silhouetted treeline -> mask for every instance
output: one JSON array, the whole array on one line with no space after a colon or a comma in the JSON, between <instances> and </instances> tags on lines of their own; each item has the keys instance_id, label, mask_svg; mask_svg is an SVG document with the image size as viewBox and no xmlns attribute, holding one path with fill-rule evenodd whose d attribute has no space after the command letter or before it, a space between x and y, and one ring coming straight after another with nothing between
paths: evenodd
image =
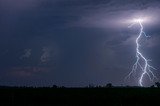
<instances>
[{"instance_id":1,"label":"silhouetted treeline","mask_svg":"<svg viewBox=\"0 0 160 106\"><path fill-rule=\"evenodd\" d=\"M160 83L156 82L155 84L150 87L129 86L113 86L112 83L108 83L105 85L99 85L89 84L88 86L84 87L74 88L54 85L49 87L29 87L25 86L21 87L15 86L0 86L0 106L87 106L117 106L157 106L156 104L160 97L160 91L159 86L160 88Z\"/></svg>"},{"instance_id":2,"label":"silhouetted treeline","mask_svg":"<svg viewBox=\"0 0 160 106\"><path fill-rule=\"evenodd\" d=\"M108 83L108 84L101 86L103 85L99 85L89 84L88 86L82 87L68 87L62 86L54 85L50 87L40 87L26 86L0 86L1 90L3 87L3 89L10 88L18 88L16 89L23 88L29 88L27 89L40 88L40 89L47 88L53 89L62 88L142 88L139 86L127 86L129 85L123 86L113 86L112 83ZM160 82L155 82L155 84L150 86L150 88L160 88ZM147 88L149 88L148 86Z\"/></svg>"}]
</instances>

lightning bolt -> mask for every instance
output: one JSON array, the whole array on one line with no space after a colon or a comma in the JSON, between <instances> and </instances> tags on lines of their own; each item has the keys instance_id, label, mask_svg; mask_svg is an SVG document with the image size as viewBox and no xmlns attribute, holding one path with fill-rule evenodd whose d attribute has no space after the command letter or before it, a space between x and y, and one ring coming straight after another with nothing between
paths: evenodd
<instances>
[{"instance_id":1,"label":"lightning bolt","mask_svg":"<svg viewBox=\"0 0 160 106\"><path fill-rule=\"evenodd\" d=\"M154 74L152 70L156 70L154 67L149 64L149 60L150 62L151 60L146 59L146 57L141 53L140 48L141 45L139 44L142 37L142 36L149 37L151 36L147 36L145 32L144 33L144 28L142 24L142 20L140 19L139 19L135 21L136 23L130 25L129 27L131 27L135 24L137 23L140 27L140 31L138 37L136 39L136 61L133 66L132 70L128 75L126 78L130 78L131 75L135 75L135 74L139 68L141 72L139 79L138 78L138 83L140 86L144 86L143 85L144 76L147 75L151 82L152 80L152 83L154 79L158 79L157 78Z\"/></svg>"}]
</instances>

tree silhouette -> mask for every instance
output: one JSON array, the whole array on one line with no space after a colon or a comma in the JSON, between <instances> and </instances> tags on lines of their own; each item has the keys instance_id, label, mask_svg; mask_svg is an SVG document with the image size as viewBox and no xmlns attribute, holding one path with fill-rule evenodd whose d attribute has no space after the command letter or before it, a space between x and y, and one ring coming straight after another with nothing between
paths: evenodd
<instances>
[{"instance_id":1,"label":"tree silhouette","mask_svg":"<svg viewBox=\"0 0 160 106\"><path fill-rule=\"evenodd\" d=\"M151 85L150 88L154 88L155 86L156 85Z\"/></svg>"},{"instance_id":2,"label":"tree silhouette","mask_svg":"<svg viewBox=\"0 0 160 106\"><path fill-rule=\"evenodd\" d=\"M94 88L94 84L89 84L88 88Z\"/></svg>"},{"instance_id":3,"label":"tree silhouette","mask_svg":"<svg viewBox=\"0 0 160 106\"><path fill-rule=\"evenodd\" d=\"M109 83L104 87L108 88L112 88L112 86L113 88L112 83Z\"/></svg>"},{"instance_id":4,"label":"tree silhouette","mask_svg":"<svg viewBox=\"0 0 160 106\"><path fill-rule=\"evenodd\" d=\"M57 85L53 85L52 88L58 88L58 86Z\"/></svg>"},{"instance_id":5,"label":"tree silhouette","mask_svg":"<svg viewBox=\"0 0 160 106\"><path fill-rule=\"evenodd\" d=\"M160 82L155 82L155 84L159 89L160 87Z\"/></svg>"}]
</instances>

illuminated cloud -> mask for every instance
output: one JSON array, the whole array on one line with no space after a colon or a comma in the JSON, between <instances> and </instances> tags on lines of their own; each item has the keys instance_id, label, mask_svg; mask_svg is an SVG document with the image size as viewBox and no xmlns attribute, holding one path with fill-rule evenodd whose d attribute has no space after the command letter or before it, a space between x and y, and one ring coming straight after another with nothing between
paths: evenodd
<instances>
[{"instance_id":1,"label":"illuminated cloud","mask_svg":"<svg viewBox=\"0 0 160 106\"><path fill-rule=\"evenodd\" d=\"M22 59L29 58L31 55L31 51L33 50L29 49L25 49L24 52L24 53L21 57L20 55L20 59Z\"/></svg>"},{"instance_id":2,"label":"illuminated cloud","mask_svg":"<svg viewBox=\"0 0 160 106\"><path fill-rule=\"evenodd\" d=\"M84 14L79 21L75 22L75 25L83 27L90 27L108 28L113 28L111 29L118 28L125 28L132 23L134 19L136 19L140 17L146 20L145 24L153 25L158 23L159 21L160 15L156 13L159 13L160 11L159 7L160 8L159 4L157 0L150 1L144 0L141 1L137 0L126 0L122 1L112 0L108 2L105 2L107 3L97 5L96 8L90 6L90 14ZM83 8L84 10L85 12L85 8Z\"/></svg>"},{"instance_id":3,"label":"illuminated cloud","mask_svg":"<svg viewBox=\"0 0 160 106\"><path fill-rule=\"evenodd\" d=\"M43 47L43 50L42 48L43 53L40 58L41 62L44 63L48 62L50 58L50 53L52 50L52 49L47 47Z\"/></svg>"}]
</instances>

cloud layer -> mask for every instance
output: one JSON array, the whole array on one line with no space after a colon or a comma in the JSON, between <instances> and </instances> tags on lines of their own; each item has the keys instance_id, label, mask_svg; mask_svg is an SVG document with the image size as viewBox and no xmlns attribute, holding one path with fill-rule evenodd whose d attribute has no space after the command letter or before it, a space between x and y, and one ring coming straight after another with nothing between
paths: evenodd
<instances>
[{"instance_id":1,"label":"cloud layer","mask_svg":"<svg viewBox=\"0 0 160 106\"><path fill-rule=\"evenodd\" d=\"M160 2L157 0L148 1L150 0L83 0L18 0L0 0L0 15L1 13L0 22L0 33L1 37L0 42L0 48L2 56L0 56L0 69L1 67L0 76L1 80L0 85L26 85L24 84L33 85L49 85L54 83L59 85L70 86L84 86L90 83L99 84L103 85L109 82L117 85L124 84L136 85L136 82L132 81L128 83L124 83L124 78L130 71L135 60L135 39L139 30L137 24L131 28L127 28L133 18L142 17L146 17L150 20L144 24L145 30L151 37L150 39L145 39L142 50L147 57L153 60L153 64L159 70L159 53L160 55L159 42L160 26L159 22ZM158 75L160 74L158 70L154 72ZM29 80L24 78L29 77Z\"/></svg>"}]
</instances>

